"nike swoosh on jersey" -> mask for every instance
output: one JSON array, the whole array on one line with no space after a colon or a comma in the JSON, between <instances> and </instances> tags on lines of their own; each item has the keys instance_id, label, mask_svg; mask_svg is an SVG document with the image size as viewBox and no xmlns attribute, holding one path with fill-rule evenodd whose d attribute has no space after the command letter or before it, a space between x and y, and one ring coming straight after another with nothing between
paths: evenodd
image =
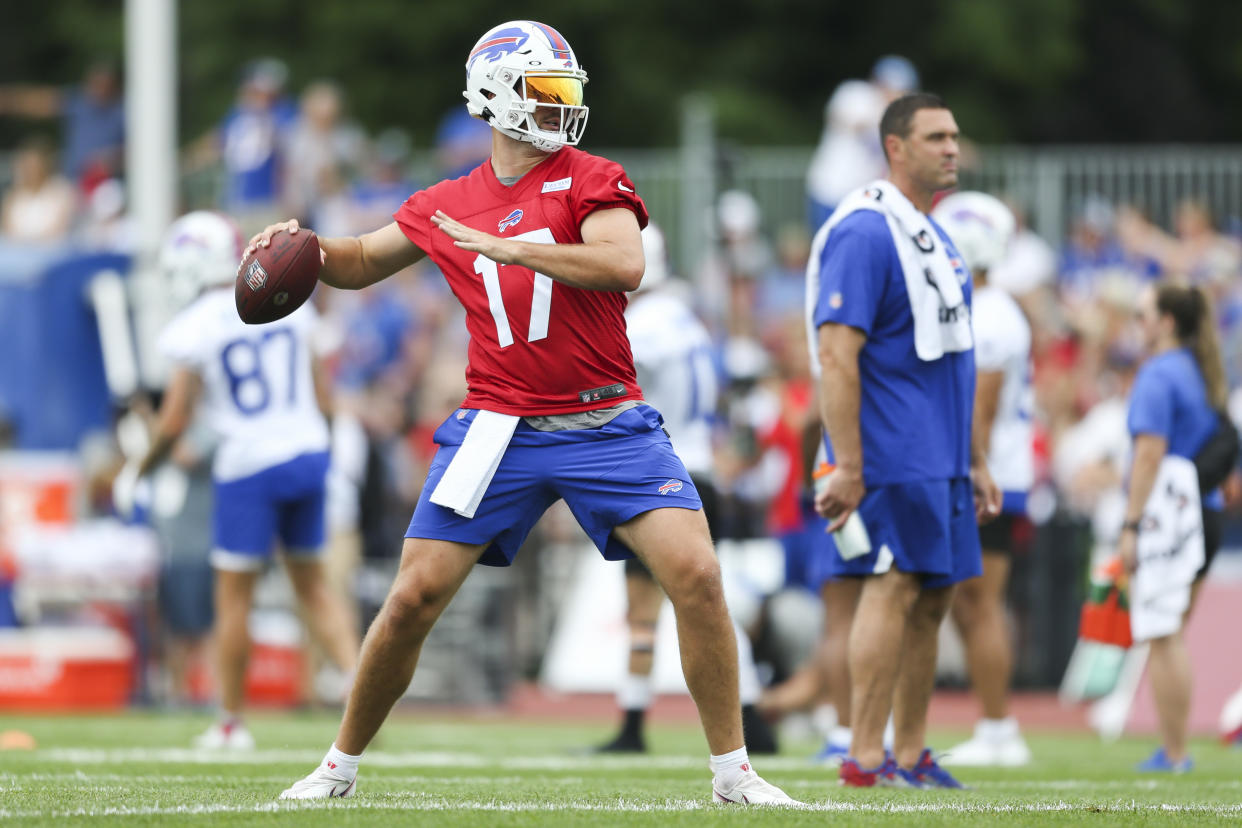
<instances>
[{"instance_id":1,"label":"nike swoosh on jersey","mask_svg":"<svg viewBox=\"0 0 1242 828\"><path fill-rule=\"evenodd\" d=\"M623 182L619 180L617 184L618 188L624 191L633 193L634 191L633 189L626 186Z\"/></svg>"}]
</instances>

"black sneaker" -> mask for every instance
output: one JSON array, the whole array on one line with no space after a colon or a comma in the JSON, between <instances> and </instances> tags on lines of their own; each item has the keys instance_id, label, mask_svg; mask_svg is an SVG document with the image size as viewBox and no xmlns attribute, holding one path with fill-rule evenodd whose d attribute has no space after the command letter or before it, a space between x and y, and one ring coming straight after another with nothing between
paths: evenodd
<instances>
[{"instance_id":1,"label":"black sneaker","mask_svg":"<svg viewBox=\"0 0 1242 828\"><path fill-rule=\"evenodd\" d=\"M743 705L742 710L742 719L745 745L749 754L764 755L778 754L778 745L774 730L753 705Z\"/></svg>"},{"instance_id":2,"label":"black sneaker","mask_svg":"<svg viewBox=\"0 0 1242 828\"><path fill-rule=\"evenodd\" d=\"M594 749L595 753L643 753L647 751L643 734L644 710L627 710L619 733L613 740Z\"/></svg>"}]
</instances>

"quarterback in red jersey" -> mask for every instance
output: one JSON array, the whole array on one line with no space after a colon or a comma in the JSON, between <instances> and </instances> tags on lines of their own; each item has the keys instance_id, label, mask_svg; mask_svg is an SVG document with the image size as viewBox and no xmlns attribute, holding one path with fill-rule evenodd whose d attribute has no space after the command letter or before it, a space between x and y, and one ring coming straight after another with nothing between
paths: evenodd
<instances>
[{"instance_id":1,"label":"quarterback in red jersey","mask_svg":"<svg viewBox=\"0 0 1242 828\"><path fill-rule=\"evenodd\" d=\"M395 213L397 223L408 239L439 265L455 295L467 310L467 326L471 337L467 378L469 393L462 406L520 415L565 413L600 408L600 400L579 399L579 391L620 383L625 391L609 398L614 402L640 399L623 316L628 299L623 291L596 288L588 278L576 286L514 262L502 266L474 248L462 246L432 223L438 210L451 211L460 225L481 228L504 239L535 244L582 245L597 212L615 210L619 252L633 254L624 248L631 231L647 224L647 212L633 185L619 165L568 146L540 162L511 186L500 182L492 164L484 163L464 178L442 182L414 195Z\"/></svg>"},{"instance_id":2,"label":"quarterback in red jersey","mask_svg":"<svg viewBox=\"0 0 1242 828\"><path fill-rule=\"evenodd\" d=\"M358 238L319 238L325 258L320 280L335 288L363 289L427 256L436 263L465 309L470 339L467 400L436 432L438 448L407 534L399 570L384 605L364 640L357 675L335 742L318 768L280 795L291 800L352 796L360 757L411 680L422 642L475 563L507 565L540 514L562 497L605 558L640 557L663 587L675 608L684 674L698 708L711 754L714 801L750 804L795 804L754 772L743 744L735 643L714 551L697 491L661 426L660 414L642 401L626 333L624 293L637 288L645 268L640 235L648 214L620 165L575 149L587 119L582 90L587 79L567 41L554 28L528 20L496 26L480 39L466 61L467 111L492 125L492 156L469 175L414 194L396 213L394 223ZM276 231L297 232L296 222L268 226L250 245L265 246Z\"/></svg>"}]
</instances>

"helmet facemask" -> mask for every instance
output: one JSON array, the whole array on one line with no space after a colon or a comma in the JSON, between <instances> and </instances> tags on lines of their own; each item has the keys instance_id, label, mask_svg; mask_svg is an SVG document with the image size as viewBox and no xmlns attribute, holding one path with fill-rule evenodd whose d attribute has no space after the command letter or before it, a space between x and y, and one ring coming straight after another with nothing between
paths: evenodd
<instances>
[{"instance_id":1,"label":"helmet facemask","mask_svg":"<svg viewBox=\"0 0 1242 828\"><path fill-rule=\"evenodd\" d=\"M522 21L508 24L486 35L480 45L517 40L522 46L493 56L491 52L477 55L482 46L477 46L467 66L467 88L463 95L468 101L468 111L509 137L530 143L542 152L552 152L578 143L585 129L589 109L583 103L583 88L588 76L577 64L567 44L552 50L541 44L542 25Z\"/></svg>"}]
</instances>

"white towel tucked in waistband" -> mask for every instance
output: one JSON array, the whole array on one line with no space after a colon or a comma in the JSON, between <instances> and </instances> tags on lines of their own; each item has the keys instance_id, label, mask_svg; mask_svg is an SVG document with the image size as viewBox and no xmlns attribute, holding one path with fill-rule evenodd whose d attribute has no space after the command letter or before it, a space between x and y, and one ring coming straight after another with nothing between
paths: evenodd
<instances>
[{"instance_id":1,"label":"white towel tucked in waistband","mask_svg":"<svg viewBox=\"0 0 1242 828\"><path fill-rule=\"evenodd\" d=\"M969 310L965 303L957 271L929 218L915 207L894 184L886 180L877 180L847 196L828 220L828 232L847 216L860 208L873 210L884 214L898 254L911 305L916 353L925 362L941 358L945 353L966 351L973 347Z\"/></svg>"},{"instance_id":2,"label":"white towel tucked in waistband","mask_svg":"<svg viewBox=\"0 0 1242 828\"><path fill-rule=\"evenodd\" d=\"M1167 454L1161 462L1155 483L1144 509L1137 541L1137 568L1130 582L1131 627L1134 640L1144 641L1170 634L1180 629L1184 613L1189 605L1191 584L1205 557L1201 501L1196 470L1192 460Z\"/></svg>"},{"instance_id":3,"label":"white towel tucked in waistband","mask_svg":"<svg viewBox=\"0 0 1242 828\"><path fill-rule=\"evenodd\" d=\"M430 497L431 502L452 509L458 514L467 518L473 517L499 465L519 420L517 416L479 410L469 428L463 441Z\"/></svg>"}]
</instances>

